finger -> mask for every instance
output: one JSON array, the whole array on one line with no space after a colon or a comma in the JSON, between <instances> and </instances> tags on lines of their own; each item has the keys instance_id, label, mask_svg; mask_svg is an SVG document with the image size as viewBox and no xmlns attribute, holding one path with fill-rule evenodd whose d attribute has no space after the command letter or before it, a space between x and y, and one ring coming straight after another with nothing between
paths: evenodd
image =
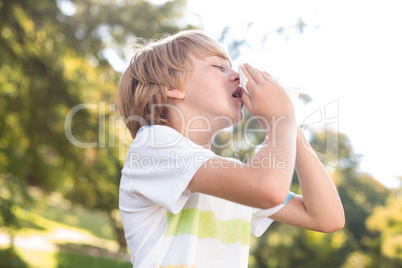
<instances>
[{"instance_id":1,"label":"finger","mask_svg":"<svg viewBox=\"0 0 402 268\"><path fill-rule=\"evenodd\" d=\"M267 81L273 82L279 85L277 81L268 73L265 71L260 71L261 74L263 78Z\"/></svg>"},{"instance_id":2,"label":"finger","mask_svg":"<svg viewBox=\"0 0 402 268\"><path fill-rule=\"evenodd\" d=\"M270 75L268 74L267 76L267 73L262 71L258 70L263 78L264 78L265 81L269 81L270 79Z\"/></svg>"},{"instance_id":3,"label":"finger","mask_svg":"<svg viewBox=\"0 0 402 268\"><path fill-rule=\"evenodd\" d=\"M246 85L245 85L248 90L251 88L249 87L253 88L256 84L254 80L248 71L245 66L245 64L244 64L240 66L241 71L243 72L246 77L248 81Z\"/></svg>"},{"instance_id":4,"label":"finger","mask_svg":"<svg viewBox=\"0 0 402 268\"><path fill-rule=\"evenodd\" d=\"M261 75L259 71L253 67L246 63L243 65L250 75L256 84L263 83L265 80Z\"/></svg>"},{"instance_id":5,"label":"finger","mask_svg":"<svg viewBox=\"0 0 402 268\"><path fill-rule=\"evenodd\" d=\"M272 77L270 74L265 71L262 72L269 77Z\"/></svg>"}]
</instances>

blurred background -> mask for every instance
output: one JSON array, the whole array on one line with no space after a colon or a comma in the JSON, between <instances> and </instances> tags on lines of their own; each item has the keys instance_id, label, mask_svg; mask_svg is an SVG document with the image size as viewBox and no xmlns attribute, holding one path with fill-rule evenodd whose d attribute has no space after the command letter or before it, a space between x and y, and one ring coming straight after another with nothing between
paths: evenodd
<instances>
[{"instance_id":1,"label":"blurred background","mask_svg":"<svg viewBox=\"0 0 402 268\"><path fill-rule=\"evenodd\" d=\"M400 154L402 150L400 118L402 107L399 103L402 90L402 28L401 3L397 1L295 1L212 1L178 0L174 1L108 0L0 0L0 267L131 267L118 210L118 187L127 147L132 140L117 112L117 83L136 46L164 33L175 33L184 29L203 29L223 44L232 57L235 66L245 62L267 71L286 87L299 89L301 94L296 107L297 119L338 188L346 212L346 225L343 230L330 234L323 234L276 223L259 239L252 238L249 268L281 267L402 268L402 171ZM217 136L212 149L219 154L244 160L256 151L263 138L263 133L247 131L260 126L245 112L245 119L241 125L226 129ZM290 190L300 193L296 174Z\"/></svg>"}]
</instances>

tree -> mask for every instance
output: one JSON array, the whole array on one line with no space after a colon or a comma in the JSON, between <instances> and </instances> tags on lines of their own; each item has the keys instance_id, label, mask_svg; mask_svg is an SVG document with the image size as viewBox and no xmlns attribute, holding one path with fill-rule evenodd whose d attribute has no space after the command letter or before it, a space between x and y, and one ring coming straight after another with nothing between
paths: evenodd
<instances>
[{"instance_id":1,"label":"tree","mask_svg":"<svg viewBox=\"0 0 402 268\"><path fill-rule=\"evenodd\" d=\"M392 195L388 199L385 206L378 205L374 208L373 212L366 222L367 229L374 234L374 238L370 240L370 244L372 247L373 256L375 256L372 267L384 267L391 268L402 267L402 205L401 198L396 195Z\"/></svg>"},{"instance_id":2,"label":"tree","mask_svg":"<svg viewBox=\"0 0 402 268\"><path fill-rule=\"evenodd\" d=\"M372 209L376 206L383 205L390 193L386 188L368 174L360 173L358 169L359 163L359 156L354 153L350 141L345 134L328 130L320 132L313 133L310 143L317 152L327 152L320 154L321 160L327 167L334 182L337 186L345 210L346 224L344 229L330 234L324 234L305 230L291 226L275 223L262 237L255 241L252 250L252 256L250 260L250 267L291 267L295 268L310 267L329 267L333 268L344 267L366 267L373 267L374 261L370 255L371 247L365 243L374 237L366 227L366 220L370 217ZM337 151L328 152L326 148L336 148L332 146L327 146L327 141L338 140ZM291 190L295 192L300 193L297 177L295 173ZM336 168L330 167L328 163L339 163ZM330 139L335 135L338 139ZM360 265L351 266L357 263Z\"/></svg>"},{"instance_id":3,"label":"tree","mask_svg":"<svg viewBox=\"0 0 402 268\"><path fill-rule=\"evenodd\" d=\"M133 44L140 42L142 37L146 40L158 33L172 33L191 26L187 25L179 26L179 20L185 1L170 1L160 5L153 5L146 1L115 1L111 2L98 0L86 1L65 1L44 0L38 1L9 0L0 2L0 159L0 181L4 181L8 175L19 178L21 189L27 185L36 185L47 191L59 190L73 201L89 208L100 209L108 212L116 230L121 236L122 232L112 211L117 208L118 187L122 160L115 145L119 138L115 126L117 115L115 103L119 74L111 67L109 53L125 58L127 44ZM3 204L2 217L12 210L1 195ZM79 147L71 143L71 137L82 143ZM92 148L84 148L83 144L93 143L97 144ZM65 130L65 124L68 114L71 120ZM85 108L70 112L81 105Z\"/></svg>"}]
</instances>

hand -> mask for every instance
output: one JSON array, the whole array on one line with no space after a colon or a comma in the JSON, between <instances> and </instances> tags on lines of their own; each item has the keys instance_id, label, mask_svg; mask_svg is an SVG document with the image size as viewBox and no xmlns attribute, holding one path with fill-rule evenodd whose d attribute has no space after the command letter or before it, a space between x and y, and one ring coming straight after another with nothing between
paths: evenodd
<instances>
[{"instance_id":1,"label":"hand","mask_svg":"<svg viewBox=\"0 0 402 268\"><path fill-rule=\"evenodd\" d=\"M289 97L280 85L274 81L268 73L259 71L247 64L240 66L248 79L247 87L249 95L243 91L242 99L251 115L257 119L261 124L263 120L259 120L258 117L262 117L269 122L281 116L295 118L293 106Z\"/></svg>"}]
</instances>

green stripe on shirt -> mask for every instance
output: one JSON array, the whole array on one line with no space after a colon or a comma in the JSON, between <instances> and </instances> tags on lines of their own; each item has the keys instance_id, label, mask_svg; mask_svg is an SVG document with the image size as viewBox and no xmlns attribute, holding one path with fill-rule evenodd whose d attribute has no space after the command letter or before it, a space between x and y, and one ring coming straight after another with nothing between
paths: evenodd
<instances>
[{"instance_id":1,"label":"green stripe on shirt","mask_svg":"<svg viewBox=\"0 0 402 268\"><path fill-rule=\"evenodd\" d=\"M197 235L199 239L206 238L211 238L219 240L225 244L233 244L239 242L243 245L249 245L250 239L250 234L251 222L240 219L217 221L217 220L213 211L200 211L196 208L192 208L186 209L175 215L169 212L167 215L168 226L166 231L165 236L175 236L183 234L193 235Z\"/></svg>"}]
</instances>

